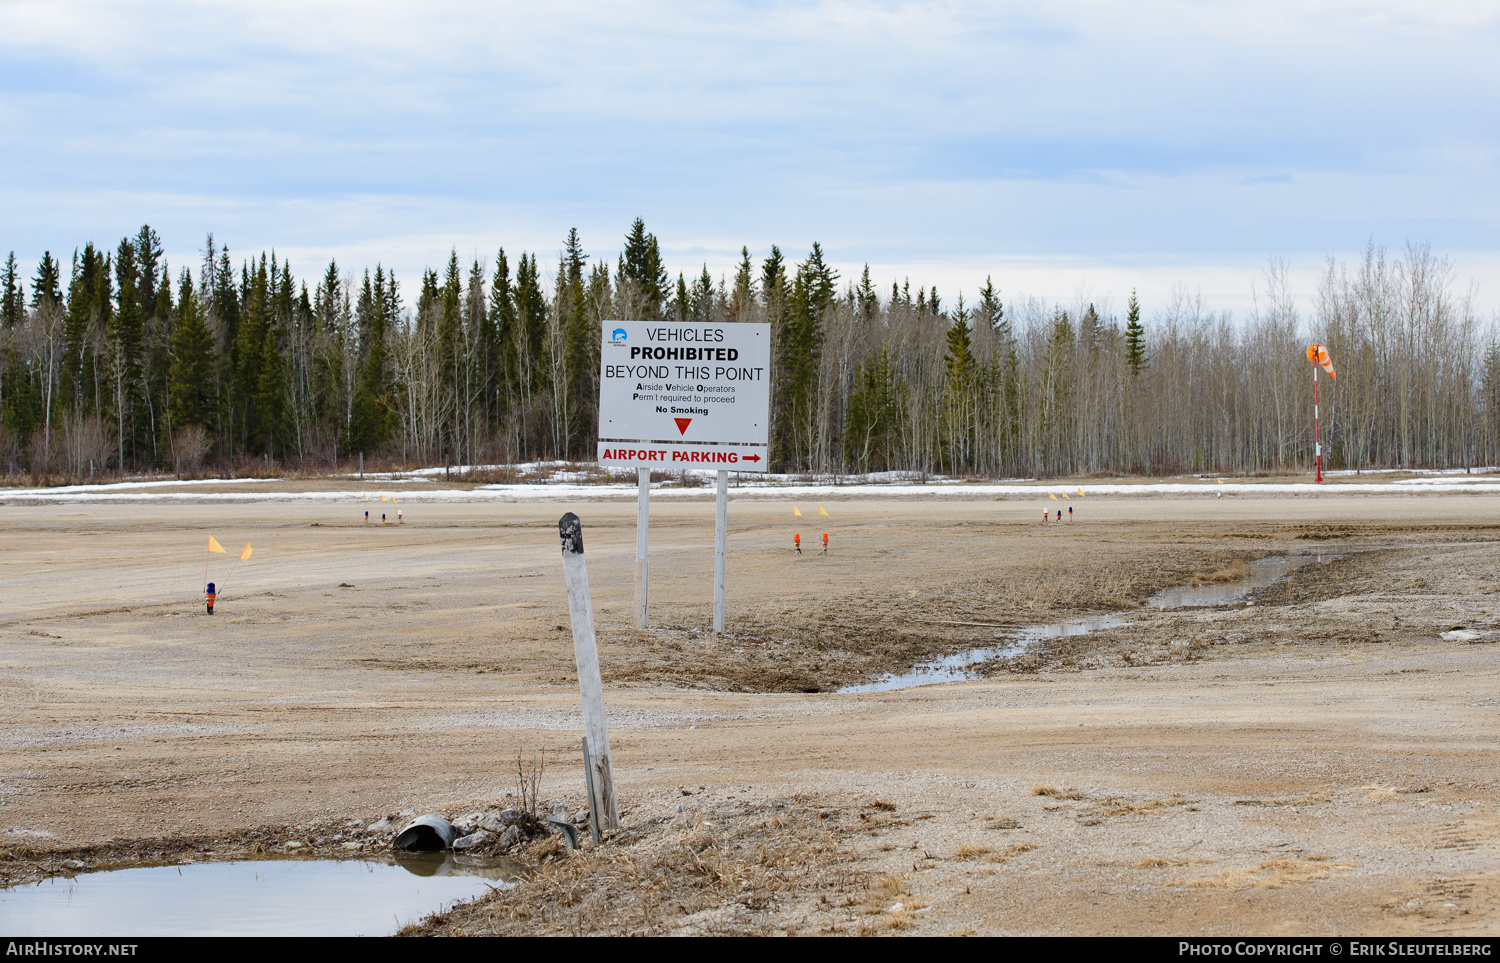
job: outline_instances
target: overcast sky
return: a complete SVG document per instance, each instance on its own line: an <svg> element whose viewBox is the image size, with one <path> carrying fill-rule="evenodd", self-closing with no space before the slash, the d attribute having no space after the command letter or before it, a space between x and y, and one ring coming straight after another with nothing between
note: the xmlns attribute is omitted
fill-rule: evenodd
<svg viewBox="0 0 1500 963"><path fill-rule="evenodd" d="M1450 257L1487 312L1500 305L1500 9L1491 3L857 3L440 3L0 2L0 255L13 248L29 272L44 249L65 257L87 240L110 246L148 221L161 233L174 268L198 261L208 231L239 257L273 247L311 280L332 256L348 269L385 261L410 287L425 266L523 249L554 257L569 227L578 227L588 252L613 262L631 220L639 215L662 243L671 271L729 273L742 245L762 257L773 243L798 260L816 239L848 279L867 261L884 292L897 277L970 297L990 274L1003 294L1122 301L1135 286L1148 306L1163 304L1175 282L1243 315L1253 274L1273 256L1289 259L1306 306L1325 256L1351 257L1369 241L1395 249L1419 241Z"/></svg>

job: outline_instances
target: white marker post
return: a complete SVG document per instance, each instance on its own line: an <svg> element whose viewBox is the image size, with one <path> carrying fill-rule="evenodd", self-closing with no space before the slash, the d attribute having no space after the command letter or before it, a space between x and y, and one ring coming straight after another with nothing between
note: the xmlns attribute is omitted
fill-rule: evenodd
<svg viewBox="0 0 1500 963"><path fill-rule="evenodd" d="M650 469L642 467L637 469L638 477L638 498L635 573L635 591L634 595L637 626L642 629L648 628L649 567L648 556Z"/></svg>
<svg viewBox="0 0 1500 963"><path fill-rule="evenodd" d="M570 511L559 520L559 529L578 674L589 753L590 807L601 827L616 830L619 825L618 809L613 786L611 761L603 694L581 530L581 519Z"/></svg>
<svg viewBox="0 0 1500 963"><path fill-rule="evenodd" d="M638 494L635 617L642 629L647 625L648 571L649 473L652 468L712 468L717 472L713 630L724 632L727 531L727 472L766 472L769 413L770 325L742 323L723 324L646 321L604 322L600 374L598 459L601 465L638 469Z"/></svg>
<svg viewBox="0 0 1500 963"><path fill-rule="evenodd" d="M727 531L727 488L728 470L719 470L717 474L715 538L715 567L714 590L713 630L716 635L724 632L725 613L726 563Z"/></svg>

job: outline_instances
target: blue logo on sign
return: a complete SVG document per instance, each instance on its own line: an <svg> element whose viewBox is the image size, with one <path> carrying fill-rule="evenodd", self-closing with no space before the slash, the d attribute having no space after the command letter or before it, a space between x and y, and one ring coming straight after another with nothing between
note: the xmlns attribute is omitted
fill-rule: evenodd
<svg viewBox="0 0 1500 963"><path fill-rule="evenodd" d="M627 334L624 328L616 328L612 334L612 343L624 342L627 338Z"/></svg>

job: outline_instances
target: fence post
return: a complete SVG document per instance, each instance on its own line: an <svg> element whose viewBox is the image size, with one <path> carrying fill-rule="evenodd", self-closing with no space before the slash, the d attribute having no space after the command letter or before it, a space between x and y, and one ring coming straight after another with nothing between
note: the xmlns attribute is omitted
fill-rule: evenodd
<svg viewBox="0 0 1500 963"><path fill-rule="evenodd" d="M559 520L559 528L578 676L582 699L585 728L590 750L591 809L599 814L600 826L611 830L618 828L619 818L613 783L605 710L584 553L580 518L570 511Z"/></svg>

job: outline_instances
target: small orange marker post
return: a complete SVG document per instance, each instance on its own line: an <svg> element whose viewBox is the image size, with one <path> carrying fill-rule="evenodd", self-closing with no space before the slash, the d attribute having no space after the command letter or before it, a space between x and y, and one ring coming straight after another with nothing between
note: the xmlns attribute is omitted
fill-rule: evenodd
<svg viewBox="0 0 1500 963"><path fill-rule="evenodd" d="M796 533L794 536L794 546L798 554L801 554L800 541L800 533Z"/></svg>
<svg viewBox="0 0 1500 963"><path fill-rule="evenodd" d="M829 537L827 533L822 533L823 554L827 554L828 550Z"/></svg>

